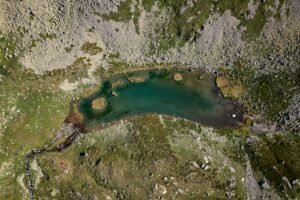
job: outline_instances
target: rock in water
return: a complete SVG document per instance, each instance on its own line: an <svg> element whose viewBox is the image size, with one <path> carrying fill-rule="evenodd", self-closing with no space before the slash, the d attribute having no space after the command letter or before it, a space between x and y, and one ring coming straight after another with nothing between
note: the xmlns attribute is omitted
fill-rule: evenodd
<svg viewBox="0 0 300 200"><path fill-rule="evenodd" d="M105 98L103 97L99 97L101 98L97 98L92 101L92 108L96 110L104 110L107 105L107 102Z"/></svg>
<svg viewBox="0 0 300 200"><path fill-rule="evenodd" d="M206 73L202 73L204 74L200 74L198 78L200 80L204 80L206 77Z"/></svg>
<svg viewBox="0 0 300 200"><path fill-rule="evenodd" d="M116 89L124 85L125 84L124 80L118 80L112 83L112 90Z"/></svg>
<svg viewBox="0 0 300 200"><path fill-rule="evenodd" d="M145 77L133 76L134 77L129 77L128 80L130 83L141 83L145 81Z"/></svg>
<svg viewBox="0 0 300 200"><path fill-rule="evenodd" d="M181 81L183 78L181 74L180 73L176 73L175 75L174 73L173 79L176 81Z"/></svg>

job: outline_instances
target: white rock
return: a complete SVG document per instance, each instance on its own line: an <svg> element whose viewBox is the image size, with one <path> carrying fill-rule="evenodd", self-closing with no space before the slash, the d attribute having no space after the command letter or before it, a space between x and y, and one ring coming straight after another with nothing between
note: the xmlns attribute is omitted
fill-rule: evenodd
<svg viewBox="0 0 300 200"><path fill-rule="evenodd" d="M229 168L232 173L236 172L234 171L236 170L232 167Z"/></svg>
<svg viewBox="0 0 300 200"><path fill-rule="evenodd" d="M209 161L207 157L205 155L204 160L207 165Z"/></svg>

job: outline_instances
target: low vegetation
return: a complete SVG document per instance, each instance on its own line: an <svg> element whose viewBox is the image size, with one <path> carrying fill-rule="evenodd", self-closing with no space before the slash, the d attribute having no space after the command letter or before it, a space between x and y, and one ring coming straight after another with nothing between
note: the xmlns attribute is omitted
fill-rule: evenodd
<svg viewBox="0 0 300 200"><path fill-rule="evenodd" d="M121 1L118 7L118 12L111 12L108 14L104 14L102 15L96 12L94 14L99 16L106 20L113 20L119 22L127 22L131 20L133 20L134 24L135 24L136 32L139 33L139 30L138 19L140 15L140 10L138 9L138 5L132 5L133 1L131 0L127 0L125 1Z"/></svg>
<svg viewBox="0 0 300 200"><path fill-rule="evenodd" d="M154 0L143 0L142 4L146 11L150 12L153 6L157 4L160 9L166 9L170 19L164 24L160 24L157 28L158 37L152 38L154 40L152 45L159 43L158 49L164 51L172 47L181 46L186 43L194 41L201 35L201 31L205 28L205 24L209 16L215 13L223 14L225 11L230 10L232 15L242 22L239 24L247 29L243 33L243 38L246 40L253 40L259 36L268 18L272 16L279 16L280 8L286 0L281 0L274 14L268 8L275 5L275 0L257 1L253 1L257 6L256 12L253 17L249 19L245 16L249 15L248 5L250 1L248 0L223 0L225 1L201 0L195 1L188 5L188 0L180 1L173 0L169 1L161 0L156 1ZM138 20L140 13L137 5L133 6L132 0L121 1L117 12L112 12L106 15L97 14L106 20L110 20L127 22L132 19L135 23L138 33ZM158 14L162 14L159 10Z"/></svg>
<svg viewBox="0 0 300 200"><path fill-rule="evenodd" d="M45 40L50 39L51 40L57 38L57 36L53 33L41 33L38 35L42 38L41 39L45 41Z"/></svg>
<svg viewBox="0 0 300 200"><path fill-rule="evenodd" d="M92 56L99 54L102 50L103 49L96 44L98 43L92 42L88 42L84 43L81 47L81 50L85 53L86 53Z"/></svg>
<svg viewBox="0 0 300 200"><path fill-rule="evenodd" d="M289 135L280 135L280 134L273 137L264 136L258 140L257 138L255 141L250 140L246 145L246 150L251 159L252 165L259 173L257 173L258 177L258 182L261 183L261 187L265 183L264 179L266 179L269 184L273 185L281 196L284 197L284 194L288 194L289 199L295 199L299 198L300 194L300 183L299 185L300 177L300 160L298 155L300 151L300 141L298 136Z"/></svg>
<svg viewBox="0 0 300 200"><path fill-rule="evenodd" d="M285 111L290 104L291 99L297 94L299 94L300 89L298 84L300 80L299 77L300 71L299 69L292 71L280 71L268 73L264 73L258 74L253 68L247 67L242 64L238 64L231 70L223 70L223 74L234 84L242 84L245 90L245 95L243 101L248 109L249 107L249 112L254 112L254 114L259 114L263 116L269 120L275 122L279 120L281 116L281 112Z"/></svg>

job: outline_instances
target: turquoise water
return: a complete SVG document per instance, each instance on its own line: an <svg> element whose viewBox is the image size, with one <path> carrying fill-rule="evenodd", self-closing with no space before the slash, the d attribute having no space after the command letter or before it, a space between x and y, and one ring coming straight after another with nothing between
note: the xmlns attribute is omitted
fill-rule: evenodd
<svg viewBox="0 0 300 200"><path fill-rule="evenodd" d="M198 80L199 74L196 72L181 71L184 80L178 82L173 80L174 71L166 70L158 70L154 71L146 71L134 72L126 74L117 75L103 81L102 85L97 93L81 100L79 107L80 112L84 114L85 122L89 124L106 123L128 117L146 114L159 114L184 118L204 124L217 127L230 126L235 125L241 118L241 114L233 102L218 95L218 91L214 83L214 78L209 76L202 80ZM101 111L94 110L90 104L97 97L105 97L108 103L107 107ZM133 76L146 78L144 82L135 83L131 83L126 79ZM112 84L118 80L122 80L124 84L113 90L118 96L112 96ZM235 114L238 116L233 118L231 114Z"/></svg>

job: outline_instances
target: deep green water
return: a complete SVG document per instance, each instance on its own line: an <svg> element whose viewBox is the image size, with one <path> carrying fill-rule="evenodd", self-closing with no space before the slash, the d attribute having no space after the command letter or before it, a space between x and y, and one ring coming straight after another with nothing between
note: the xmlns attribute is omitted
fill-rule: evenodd
<svg viewBox="0 0 300 200"><path fill-rule="evenodd" d="M233 102L218 95L218 91L214 81L214 77L208 76L203 80L198 80L199 73L195 72L181 71L183 77L182 81L177 82L172 79L174 71L166 70L158 70L154 71L142 71L119 75L114 76L104 81L98 92L88 97L81 100L79 107L80 112L84 115L86 124L93 124L110 122L127 117L146 114L160 114L184 118L204 124L217 127L232 126L236 124L241 118L241 114ZM94 110L91 106L91 101L98 97L105 97L108 103L106 109L102 111ZM117 80L122 80L126 83L113 91L117 92L117 96L112 96L112 83ZM141 83L131 83L126 79L132 76L146 77L145 81ZM233 118L231 114L235 114L238 116Z"/></svg>

